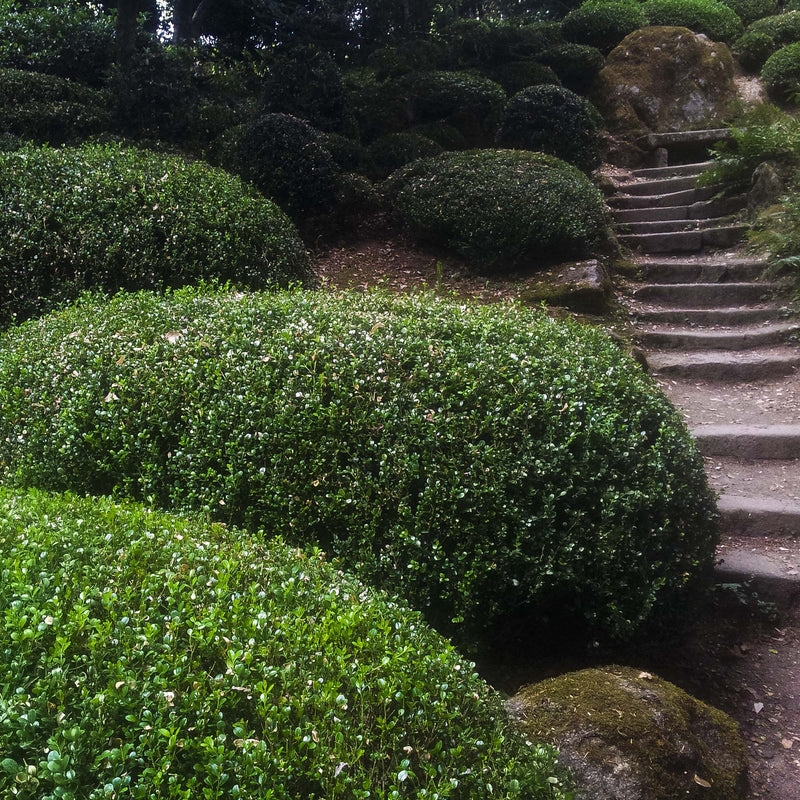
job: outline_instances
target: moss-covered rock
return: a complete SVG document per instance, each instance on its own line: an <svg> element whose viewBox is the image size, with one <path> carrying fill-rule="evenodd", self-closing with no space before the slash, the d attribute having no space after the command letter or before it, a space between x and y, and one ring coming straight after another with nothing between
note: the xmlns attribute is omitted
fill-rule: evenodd
<svg viewBox="0 0 800 800"><path fill-rule="evenodd" d="M706 36L695 34L685 27L646 27L629 35L608 56L605 68L600 72L592 99L605 118L610 130L633 135L682 129L700 129L711 126L724 116L731 101L735 98L734 61L726 44L711 42Z"/></svg>
<svg viewBox="0 0 800 800"><path fill-rule="evenodd" d="M521 300L528 305L537 305L543 302L549 305L563 307L579 313L601 315L608 312L613 293L611 283L605 270L598 260L593 259L587 261L566 263L557 266L543 275L541 279L522 292Z"/></svg>
<svg viewBox="0 0 800 800"><path fill-rule="evenodd" d="M561 750L560 760L571 769L578 786L576 799L607 800L688 800L736 800L744 797L746 788L747 756L737 725L728 715L691 697L681 689L649 673L626 667L611 666L570 673L523 688L507 705L525 734L554 744Z"/></svg>

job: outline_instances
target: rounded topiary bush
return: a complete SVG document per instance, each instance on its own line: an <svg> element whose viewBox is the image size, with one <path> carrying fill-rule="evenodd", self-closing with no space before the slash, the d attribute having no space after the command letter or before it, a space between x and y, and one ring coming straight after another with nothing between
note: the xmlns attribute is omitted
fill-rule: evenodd
<svg viewBox="0 0 800 800"><path fill-rule="evenodd" d="M768 35L775 41L775 49L783 45L800 41L800 11L790 11L783 14L762 18L748 26L747 33L759 33Z"/></svg>
<svg viewBox="0 0 800 800"><path fill-rule="evenodd" d="M542 52L538 57L541 62L551 68L557 75L560 83L573 91L586 91L591 85L595 77L603 67L605 62L602 53L596 47L568 42L561 44Z"/></svg>
<svg viewBox="0 0 800 800"><path fill-rule="evenodd" d="M783 46L768 58L761 71L761 80L768 93L775 99L786 101L796 104L800 103L800 42Z"/></svg>
<svg viewBox="0 0 800 800"><path fill-rule="evenodd" d="M279 293L249 295L184 289L167 297L145 293L83 303L4 333L0 341L0 462L5 483L131 496L169 507L197 509L225 521L284 535L295 545L318 544L366 581L398 594L466 648L497 635L495 627L512 615L526 615L518 629L539 637L550 626L582 636L625 637L673 599L714 556L713 502L699 457L681 417L639 367L601 332L517 307L469 306L427 295ZM549 177L538 168L531 181Z"/></svg>
<svg viewBox="0 0 800 800"><path fill-rule="evenodd" d="M763 32L747 30L733 45L732 52L744 69L752 73L758 72L769 56L779 48L773 37Z"/></svg>
<svg viewBox="0 0 800 800"><path fill-rule="evenodd" d="M6 132L27 140L57 144L90 136L108 130L111 126L107 95L67 79L41 73L11 69L0 69L0 127Z"/></svg>
<svg viewBox="0 0 800 800"><path fill-rule="evenodd" d="M319 214L330 210L335 200L339 170L331 155L325 148L321 134L305 122L285 114L272 113L263 115L242 128L235 149L235 168L245 179L250 181L262 192L273 199L288 213L297 217Z"/></svg>
<svg viewBox="0 0 800 800"><path fill-rule="evenodd" d="M174 287L203 280L219 280L259 288L308 278L307 258L293 225L277 207L223 171L172 156L116 146L87 145L59 150L28 146L0 155L0 327L41 312L88 289L107 290Z"/></svg>
<svg viewBox="0 0 800 800"><path fill-rule="evenodd" d="M3 723L0 727L0 793L6 797L103 797L344 798L437 796L463 799L486 796L538 800L564 797L554 750L527 742L511 730L499 698L450 647L415 615L325 563L319 551L302 552L277 540L262 544L240 531L157 513L135 505L39 493L15 494L0 488L0 623L4 644L0 657Z"/></svg>
<svg viewBox="0 0 800 800"><path fill-rule="evenodd" d="M744 25L748 25L756 20L772 15L775 15L777 10L777 4L776 0L720 0L726 5L735 11Z"/></svg>
<svg viewBox="0 0 800 800"><path fill-rule="evenodd" d="M684 26L697 33L705 34L714 41L732 42L742 34L742 24L737 14L728 6L717 0L646 0L642 6L649 25L657 26Z"/></svg>
<svg viewBox="0 0 800 800"><path fill-rule="evenodd" d="M508 96L512 96L523 89L533 85L548 84L560 85L561 81L558 76L552 68L534 60L528 60L503 63L491 69L490 75L492 79L502 86Z"/></svg>
<svg viewBox="0 0 800 800"><path fill-rule="evenodd" d="M383 179L399 168L415 160L440 154L444 150L441 145L418 133L408 132L401 132L393 134L388 134L378 139L369 146L368 153L374 179Z"/></svg>
<svg viewBox="0 0 800 800"><path fill-rule="evenodd" d="M397 212L404 221L420 234L438 243L455 249L476 266L483 269L502 269L519 264L586 254L602 243L607 235L607 213L601 194L580 170L552 156L522 151L482 150L445 154L410 164L391 177L385 188Z"/></svg>
<svg viewBox="0 0 800 800"><path fill-rule="evenodd" d="M597 166L600 160L599 114L587 100L565 88L544 85L525 89L509 100L497 136L498 142L504 146L527 150L542 151L563 159L587 171Z"/></svg>
<svg viewBox="0 0 800 800"><path fill-rule="evenodd" d="M641 3L636 0L588 0L568 13L562 22L562 33L566 40L592 46L606 53L618 44L628 34L646 25L646 19Z"/></svg>

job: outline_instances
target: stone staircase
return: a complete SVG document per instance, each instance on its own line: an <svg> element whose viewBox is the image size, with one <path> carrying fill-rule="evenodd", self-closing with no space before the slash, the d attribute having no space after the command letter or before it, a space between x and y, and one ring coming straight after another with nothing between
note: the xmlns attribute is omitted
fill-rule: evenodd
<svg viewBox="0 0 800 800"><path fill-rule="evenodd" d="M645 353L650 371L674 403L682 409L706 462L711 483L721 494L719 506L722 518L720 579L733 582L753 579L759 590L785 604L800 596L800 547L790 537L800 535L800 324L774 298L776 285L761 278L766 263L736 250L748 227L733 216L747 204L744 194L719 198L720 187L694 187L698 176L708 167L708 161L696 160L689 163L638 170L617 184L617 193L610 199L621 243L631 249L640 268L640 280L633 288L628 302L639 344ZM671 142L698 147L714 141L713 130L657 135L649 145L661 149L661 161L669 161Z"/></svg>

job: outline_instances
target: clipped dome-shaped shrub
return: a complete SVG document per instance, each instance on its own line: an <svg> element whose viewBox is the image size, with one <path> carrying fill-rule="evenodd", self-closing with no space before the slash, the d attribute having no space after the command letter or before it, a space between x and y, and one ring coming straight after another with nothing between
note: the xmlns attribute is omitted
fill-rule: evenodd
<svg viewBox="0 0 800 800"><path fill-rule="evenodd" d="M489 73L490 78L501 85L508 96L512 96L523 89L533 85L550 84L559 85L561 82L558 76L551 67L545 65L539 61L529 60L510 62L493 67Z"/></svg>
<svg viewBox="0 0 800 800"><path fill-rule="evenodd" d="M463 134L455 127L444 121L435 121L414 126L409 132L418 134L440 145L443 150L453 150L466 149L467 143Z"/></svg>
<svg viewBox="0 0 800 800"><path fill-rule="evenodd" d="M742 24L737 14L728 6L717 0L645 0L642 7L649 24L655 26L680 26L688 28L694 32L704 34L716 42L732 42L742 34Z"/></svg>
<svg viewBox="0 0 800 800"><path fill-rule="evenodd" d="M71 2L26 4L26 8L15 2L3 2L0 6L0 67L16 68L48 73L71 79L92 86L101 86L116 55L114 38L115 22L112 16L104 13L98 8L88 8L86 4Z"/></svg>
<svg viewBox="0 0 800 800"><path fill-rule="evenodd" d="M355 119L362 141L367 142L387 133L399 132L409 125L407 101L399 79L381 79L374 70L367 68L350 69L343 74L343 84L347 98L347 104Z"/></svg>
<svg viewBox="0 0 800 800"><path fill-rule="evenodd" d="M538 56L539 60L553 70L560 80L568 89L578 92L586 91L591 85L595 77L604 66L604 59L602 54L596 47L566 42L544 51Z"/></svg>
<svg viewBox="0 0 800 800"><path fill-rule="evenodd" d="M50 143L55 145L83 138L108 130L111 124L107 95L70 80L47 74L13 69L0 69L0 128L6 132L27 140Z"/></svg>
<svg viewBox="0 0 800 800"><path fill-rule="evenodd" d="M329 152L338 168L345 172L360 172L364 170L369 159L366 149L360 142L336 133L323 134L319 140L320 144Z"/></svg>
<svg viewBox="0 0 800 800"><path fill-rule="evenodd" d="M273 199L292 216L301 217L329 211L334 202L339 170L331 155L325 148L320 133L305 122L288 115L275 113L261 116L242 128L235 150L235 169L267 196Z"/></svg>
<svg viewBox="0 0 800 800"><path fill-rule="evenodd" d="M445 154L410 164L391 177L385 188L401 218L421 235L438 243L455 249L474 265L483 269L503 269L514 265L588 253L606 238L607 213L601 194L580 170L550 155L512 150L481 150Z"/></svg>
<svg viewBox="0 0 800 800"><path fill-rule="evenodd" d="M0 327L41 312L88 289L107 290L174 287L203 280L219 280L259 288L307 278L307 256L291 222L277 207L224 171L172 156L116 146L86 145L58 150L28 146L0 156Z"/></svg>
<svg viewBox="0 0 800 800"><path fill-rule="evenodd" d="M550 153L585 170L590 170L597 166L600 160L599 129L599 114L587 100L565 88L544 85L526 89L509 99L497 136L498 142L505 147Z"/></svg>
<svg viewBox="0 0 800 800"><path fill-rule="evenodd" d="M761 71L761 80L768 93L774 98L783 101L788 101L795 105L800 103L800 42L783 46L768 58Z"/></svg>
<svg viewBox="0 0 800 800"><path fill-rule="evenodd" d="M628 34L646 25L646 20L642 5L638 0L588 0L568 13L562 22L563 37L569 41L594 47L605 53L609 52L614 47Z"/></svg>
<svg viewBox="0 0 800 800"><path fill-rule="evenodd" d="M748 30L734 43L731 49L733 54L737 59L744 70L753 73L759 72L769 56L777 50L778 46L773 37L763 32Z"/></svg>
<svg viewBox="0 0 800 800"><path fill-rule="evenodd" d="M136 505L0 489L0 615L3 724L0 728L0 792L4 797L255 798L338 798L447 796L453 798L492 797L540 800L564 797L554 750L527 742L512 730L498 696L448 644L413 614L327 564L318 550L305 553L278 540L265 543L219 525L157 513Z"/></svg>
<svg viewBox="0 0 800 800"><path fill-rule="evenodd" d="M777 4L776 0L720 0L726 5L736 12L744 25L748 25L756 20L776 14L777 10Z"/></svg>
<svg viewBox="0 0 800 800"><path fill-rule="evenodd" d="M597 328L561 323L519 306L469 306L429 294L399 297L381 293L212 293L186 288L168 297L144 293L82 303L0 336L0 460L3 482L80 492L128 494L162 506L196 509L221 520L284 535L293 544L317 544L366 581L398 595L466 647L495 634L499 621L521 613L531 636L568 619L576 636L628 636L711 562L715 544L713 501L700 458L681 418L648 376ZM546 156L523 161L513 152L516 184L552 180L554 193L570 189ZM581 221L561 200L567 226ZM482 153L496 181L507 177ZM461 196L446 199L462 216ZM536 207L523 208L541 226Z"/></svg>
<svg viewBox="0 0 800 800"><path fill-rule="evenodd" d="M789 44L800 41L800 11L790 11L786 13L767 17L757 20L747 27L747 32L763 33L773 38L778 46Z"/></svg>
<svg viewBox="0 0 800 800"><path fill-rule="evenodd" d="M393 134L389 134L376 140L368 149L369 158L374 178L382 180L401 167L420 158L424 158L440 154L444 150L441 145L418 133L408 132L400 132Z"/></svg>

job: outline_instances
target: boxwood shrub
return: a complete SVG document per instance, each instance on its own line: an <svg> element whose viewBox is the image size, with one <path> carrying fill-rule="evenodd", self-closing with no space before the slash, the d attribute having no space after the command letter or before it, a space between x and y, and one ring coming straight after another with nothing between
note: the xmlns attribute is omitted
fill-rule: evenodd
<svg viewBox="0 0 800 800"><path fill-rule="evenodd" d="M552 626L566 636L625 637L676 597L714 553L713 503L700 458L679 415L647 376L602 332L515 307L469 307L427 294L400 298L382 294L287 292L246 295L185 288L169 295L120 294L105 303L91 300L7 331L0 339L0 462L6 483L133 497L164 507L196 509L226 522L284 535L292 545L319 545L370 584L395 592L466 648L491 639L510 616L524 615L519 628L536 637Z"/></svg>
<svg viewBox="0 0 800 800"><path fill-rule="evenodd" d="M441 145L419 133L411 132L401 132L392 134L388 134L374 141L367 149L373 179L382 180L401 167L415 160L440 154L444 150Z"/></svg>
<svg viewBox="0 0 800 800"><path fill-rule="evenodd" d="M717 0L645 0L643 7L648 23L655 26L684 26L697 33L705 34L714 41L730 43L742 34L742 24L737 14L728 6Z"/></svg>
<svg viewBox="0 0 800 800"><path fill-rule="evenodd" d="M602 53L597 48L587 45L566 42L543 51L538 57L542 64L546 65L554 71L560 80L555 83L562 83L569 89L576 92L584 92L588 90L597 75L603 67L605 62Z"/></svg>
<svg viewBox="0 0 800 800"><path fill-rule="evenodd" d="M241 128L235 148L232 168L267 196L273 199L288 213L297 219L329 212L334 203L340 170L325 146L322 134L302 120L284 114L270 113L259 117Z"/></svg>
<svg viewBox="0 0 800 800"><path fill-rule="evenodd" d="M739 62L743 69L751 73L759 72L769 56L777 50L778 46L772 36L762 32L748 30L732 45L732 52Z"/></svg>
<svg viewBox="0 0 800 800"><path fill-rule="evenodd" d="M172 287L203 280L218 279L256 288L307 278L307 261L303 246L289 220L279 209L226 172L176 157L113 145L85 145L61 150L28 145L13 152L0 152L0 328L41 312L90 288L107 290Z"/></svg>
<svg viewBox="0 0 800 800"><path fill-rule="evenodd" d="M775 15L777 11L777 4L776 0L720 0L726 5L733 9L739 17L744 25L748 25L756 20L769 16Z"/></svg>
<svg viewBox="0 0 800 800"><path fill-rule="evenodd" d="M765 62L760 75L763 84L770 96L783 101L789 101L794 104L800 103L800 41L782 47L770 56Z"/></svg>
<svg viewBox="0 0 800 800"><path fill-rule="evenodd" d="M492 79L502 86L508 96L512 96L523 89L533 85L548 84L560 85L561 81L553 69L537 60L507 62L492 68L489 75Z"/></svg>
<svg viewBox="0 0 800 800"><path fill-rule="evenodd" d="M599 113L588 101L566 88L544 85L525 89L513 97L507 105L497 136L499 144L508 147L549 153L573 164L584 170L591 170L600 163Z"/></svg>
<svg viewBox="0 0 800 800"><path fill-rule="evenodd" d="M800 11L790 11L786 13L762 18L748 26L747 31L767 34L775 40L776 45L780 46L800 41Z"/></svg>
<svg viewBox="0 0 800 800"><path fill-rule="evenodd" d="M106 94L69 80L46 74L14 69L0 69L0 129L23 139L58 144L83 138L109 130L111 126L111 117L108 109L109 100Z"/></svg>
<svg viewBox="0 0 800 800"><path fill-rule="evenodd" d="M646 18L641 3L637 0L586 0L566 15L562 22L562 35L569 41L594 47L606 54L630 33L646 25Z"/></svg>
<svg viewBox="0 0 800 800"><path fill-rule="evenodd" d="M602 243L606 238L607 214L601 194L577 168L546 154L507 150L480 150L445 154L410 164L391 177L385 186L386 193L400 217L419 234L459 252L475 266L484 270L496 270L525 263L539 263L548 258L585 254Z"/></svg>
<svg viewBox="0 0 800 800"><path fill-rule="evenodd" d="M277 540L261 543L234 529L157 513L134 505L0 489L0 622L4 644L0 656L0 792L4 797L125 798L310 798L491 797L544 799L563 796L554 751L526 742L510 731L499 698L446 642L412 614L327 564L316 549L306 554Z"/></svg>

